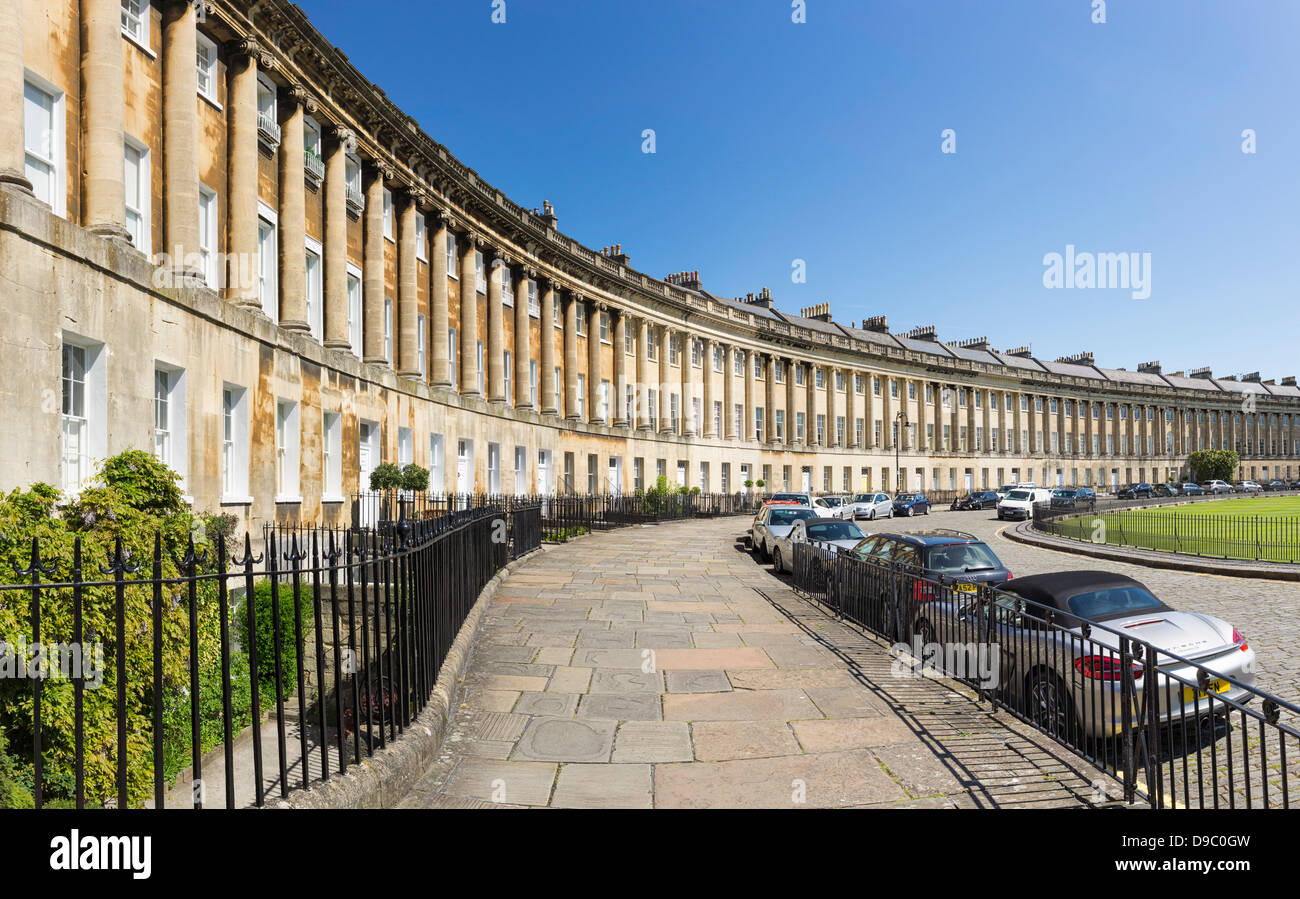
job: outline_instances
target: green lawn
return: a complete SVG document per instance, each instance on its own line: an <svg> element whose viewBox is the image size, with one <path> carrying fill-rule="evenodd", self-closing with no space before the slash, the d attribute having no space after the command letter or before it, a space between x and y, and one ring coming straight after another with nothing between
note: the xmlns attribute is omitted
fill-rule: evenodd
<svg viewBox="0 0 1300 899"><path fill-rule="evenodd" d="M1300 562L1300 496L1274 497L1262 496L1155 508L1123 510L1058 520L1052 530L1059 535L1099 543L1169 551L1222 558L1284 562Z"/></svg>

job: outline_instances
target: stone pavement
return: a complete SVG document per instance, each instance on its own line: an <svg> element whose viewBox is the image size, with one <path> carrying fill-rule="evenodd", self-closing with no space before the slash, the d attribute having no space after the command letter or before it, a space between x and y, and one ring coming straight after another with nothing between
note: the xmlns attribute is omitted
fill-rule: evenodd
<svg viewBox="0 0 1300 899"><path fill-rule="evenodd" d="M738 541L749 520L735 517L632 528L594 535L539 553L501 586L483 618L439 759L400 805L409 808L516 807L693 808L1085 806L1104 799L1089 768L1053 743L937 680L894 675L886 648L796 596L785 581L754 561Z"/></svg>

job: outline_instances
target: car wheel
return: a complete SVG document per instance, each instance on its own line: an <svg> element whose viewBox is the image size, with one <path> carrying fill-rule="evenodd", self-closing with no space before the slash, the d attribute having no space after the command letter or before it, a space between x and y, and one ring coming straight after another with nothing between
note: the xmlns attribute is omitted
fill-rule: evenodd
<svg viewBox="0 0 1300 899"><path fill-rule="evenodd" d="M909 506L907 510L907 517L914 517L915 513L914 507Z"/></svg>
<svg viewBox="0 0 1300 899"><path fill-rule="evenodd" d="M768 562L772 562L772 557L771 552L768 548L765 540L762 545L761 554L763 560Z"/></svg>
<svg viewBox="0 0 1300 899"><path fill-rule="evenodd" d="M1058 677L1053 672L1040 670L1030 675L1027 691L1028 715L1035 725L1053 737L1070 741L1075 741L1079 729L1073 701Z"/></svg>
<svg viewBox="0 0 1300 899"><path fill-rule="evenodd" d="M779 547L774 547L772 555L773 557L773 569L775 573L780 573L783 571L781 553Z"/></svg>
<svg viewBox="0 0 1300 899"><path fill-rule="evenodd" d="M875 512L874 508L868 513L868 521L875 521Z"/></svg>

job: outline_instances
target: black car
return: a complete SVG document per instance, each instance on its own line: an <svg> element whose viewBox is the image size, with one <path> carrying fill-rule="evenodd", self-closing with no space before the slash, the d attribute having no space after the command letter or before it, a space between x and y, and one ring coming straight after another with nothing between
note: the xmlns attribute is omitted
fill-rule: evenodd
<svg viewBox="0 0 1300 899"><path fill-rule="evenodd" d="M1284 481L1280 480L1275 480L1263 485L1263 490L1270 492L1282 491L1290 489Z"/></svg>
<svg viewBox="0 0 1300 899"><path fill-rule="evenodd" d="M854 558L892 565L900 565L924 579L914 581L910 596L900 597L896 605L893 591L872 600L880 603L885 633L892 634L898 622L904 625L899 634L910 634L920 609L927 603L976 593L978 584L1000 585L1010 580L1013 576L988 545L972 534L950 529L935 529L911 533L881 533L866 537L848 552ZM935 584L950 587L951 594L937 588Z"/></svg>
<svg viewBox="0 0 1300 899"><path fill-rule="evenodd" d="M960 511L994 509L1000 500L999 494L995 491L979 491L957 498L950 507L952 511Z"/></svg>
<svg viewBox="0 0 1300 899"><path fill-rule="evenodd" d="M1088 510L1095 509L1097 500L1095 492L1091 488L1083 487L1066 487L1053 489L1050 504L1050 508L1067 509L1077 509Z"/></svg>
<svg viewBox="0 0 1300 899"><path fill-rule="evenodd" d="M1178 491L1172 485L1166 484L1155 484L1152 489L1152 493L1153 497L1171 497L1177 495Z"/></svg>
<svg viewBox="0 0 1300 899"><path fill-rule="evenodd" d="M1152 485L1148 483L1132 483L1122 489L1117 493L1117 497L1123 499L1128 499L1151 498L1154 494Z"/></svg>

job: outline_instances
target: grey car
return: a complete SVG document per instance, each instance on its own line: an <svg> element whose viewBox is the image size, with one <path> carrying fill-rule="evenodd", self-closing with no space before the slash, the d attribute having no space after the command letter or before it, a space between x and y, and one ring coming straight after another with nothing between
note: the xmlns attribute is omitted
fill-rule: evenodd
<svg viewBox="0 0 1300 899"><path fill-rule="evenodd" d="M765 506L759 513L752 527L751 548L758 557L765 561L772 561L772 551L778 540L785 538L797 522L807 519L818 518L817 512L810 506L796 506L785 504Z"/></svg>
<svg viewBox="0 0 1300 899"><path fill-rule="evenodd" d="M888 518L892 517L893 501L888 494L881 492L865 492L855 494L840 507L839 517L850 520Z"/></svg>
<svg viewBox="0 0 1300 899"><path fill-rule="evenodd" d="M854 522L840 520L804 519L796 522L787 534L774 540L772 551L773 565L776 572L788 571L793 561L794 544L807 543L819 549L834 552L841 548L850 549L857 545L866 536Z"/></svg>
<svg viewBox="0 0 1300 899"><path fill-rule="evenodd" d="M972 600L954 616L938 616L919 625L922 640L970 640L982 615L988 617L988 644L998 655L997 691L1052 735L1070 738L1115 736L1122 731L1124 717L1121 635L1151 645L1157 654L1157 676L1153 683L1147 666L1133 660L1129 720L1137 722L1141 701L1153 692L1158 699L1159 722L1194 722L1211 712L1226 713L1222 700L1249 701L1256 678L1256 657L1245 638L1227 622L1210 615L1176 611L1155 597L1143 584L1126 576L1104 571L1071 571L1029 576L1005 582L994 594L991 602ZM1204 668L1209 676L1198 679L1198 668Z"/></svg>

